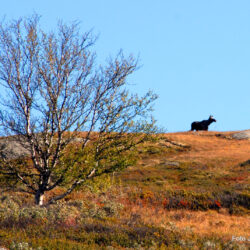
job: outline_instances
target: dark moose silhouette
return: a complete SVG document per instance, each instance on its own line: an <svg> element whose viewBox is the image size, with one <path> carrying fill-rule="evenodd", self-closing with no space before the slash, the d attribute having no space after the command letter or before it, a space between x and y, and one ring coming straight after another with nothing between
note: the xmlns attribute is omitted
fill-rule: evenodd
<svg viewBox="0 0 250 250"><path fill-rule="evenodd" d="M210 115L209 119L207 120L199 121L201 122L196 121L191 124L191 131L197 130L195 131L203 130L207 131L208 130L208 126L213 122L217 122L216 121L213 117L213 116Z"/></svg>

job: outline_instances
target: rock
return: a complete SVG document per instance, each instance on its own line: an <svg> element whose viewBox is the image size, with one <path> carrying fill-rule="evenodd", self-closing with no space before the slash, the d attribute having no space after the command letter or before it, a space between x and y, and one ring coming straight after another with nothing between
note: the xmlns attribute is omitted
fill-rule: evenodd
<svg viewBox="0 0 250 250"><path fill-rule="evenodd" d="M161 165L168 166L172 166L179 167L180 163L175 161L165 161L161 162Z"/></svg>
<svg viewBox="0 0 250 250"><path fill-rule="evenodd" d="M0 140L0 152L3 157L9 159L16 159L20 157L30 156L30 152L28 149L29 146L28 143L23 143L18 140L14 137L8 137L10 138L5 138Z"/></svg>
<svg viewBox="0 0 250 250"><path fill-rule="evenodd" d="M232 138L235 139L241 140L242 139L250 139L250 130L244 130L246 131L239 132L232 135Z"/></svg>
<svg viewBox="0 0 250 250"><path fill-rule="evenodd" d="M8 159L16 159L24 157L31 156L31 153L29 149L30 147L29 143L27 142L22 141L21 139L16 136L11 136L9 137L4 137L0 138L0 158L2 157ZM84 142L85 139L83 138L74 138L71 143L80 143ZM86 143L87 143L90 141L88 140Z"/></svg>

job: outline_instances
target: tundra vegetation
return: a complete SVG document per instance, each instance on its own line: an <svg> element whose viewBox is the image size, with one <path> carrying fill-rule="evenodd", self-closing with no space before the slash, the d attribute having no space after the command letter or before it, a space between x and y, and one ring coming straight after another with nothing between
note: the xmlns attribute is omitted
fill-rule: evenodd
<svg viewBox="0 0 250 250"><path fill-rule="evenodd" d="M10 190L1 190L0 201L0 239L1 245L13 249L19 249L23 247L37 249L120 249L128 248L141 249L248 249L247 240L235 240L235 237L246 237L249 229L249 197L250 144L249 140L236 140L227 132L219 133L206 131L199 134L188 133L162 134L160 140L144 143L137 146L138 155L131 156L137 158L137 162L121 172L111 173L93 179L87 186L83 186L57 202L48 206L34 206L32 197L26 193L17 193ZM65 187L60 187L48 195L54 196Z"/></svg>
<svg viewBox="0 0 250 250"><path fill-rule="evenodd" d="M132 116L136 112L147 111L141 107L153 100L151 94L146 95L144 99L138 99L139 107L133 106L137 101L131 103L118 118L118 123L108 126L109 116L119 111L119 102L125 103L127 96L123 99L118 95L120 88L110 89L108 93L114 93L114 103L111 98L99 104L104 113L91 113L92 117L102 117L93 124L104 130L81 132L81 129L91 125L92 120L88 120L82 128L77 122L68 130L62 131L68 120L64 120L58 132L59 116L70 118L71 113L65 109L58 114L52 107L50 114L48 103L55 105L58 109L63 105L61 95L59 104L52 102L54 91L52 87L46 87L48 83L42 77L39 81L43 89L35 85L32 108L34 117L29 121L32 132L29 141L25 136L27 123L21 124L26 119L21 108L15 102L15 94L12 98L1 112L7 117L2 122L5 127L4 131L12 135L9 140L17 138L29 154L19 158L11 157L2 149L2 156L0 182L0 247L12 249L183 249L248 249L249 213L250 201L249 196L250 144L249 140L236 140L229 131L221 133L204 131L197 134L188 132L180 133L158 134L156 139L151 135L155 128L153 123L136 123L138 116ZM38 188L41 183L42 174L34 166L34 162L44 161L48 148L50 165L56 151L59 157L52 171L48 185L52 185L60 181L56 187L46 192L43 206L34 205L35 192L27 184ZM111 76L114 64L109 64L108 68L96 70L90 79L103 79L99 73L105 71L105 77ZM7 63L15 63L11 66L13 81L19 77L15 74L16 62L6 58ZM52 65L47 77L58 87ZM117 59L124 70L128 63L120 54ZM3 31L9 32L22 22L18 21ZM67 108L74 107L76 99L67 102ZM83 180L80 185L76 185L73 193L72 185L78 180ZM91 98L97 89L92 90L85 98ZM101 91L106 86L104 79L99 87ZM61 94L75 91L67 87ZM41 103L41 108L36 104L42 97L46 97ZM64 142L57 152L58 140ZM25 22L25 27L29 27L30 21L37 18ZM11 87L16 91L23 86ZM51 91L42 96L46 88ZM29 80L29 74L21 79ZM81 110L76 110L74 115L80 114ZM17 40L6 39L16 44ZM46 136L48 137L50 144L46 144ZM52 32L50 41L54 43ZM40 120L44 114L47 119ZM48 42L44 36L42 42ZM20 115L20 121L14 119ZM135 119L126 120L131 116ZM76 76L76 71L70 80ZM113 76L114 84L117 78ZM42 127L47 129L42 133ZM33 150L36 155L32 158ZM25 64L23 70L29 66ZM12 85L4 84L8 88ZM46 63L41 60L37 63ZM113 85L112 79L109 84Z"/></svg>

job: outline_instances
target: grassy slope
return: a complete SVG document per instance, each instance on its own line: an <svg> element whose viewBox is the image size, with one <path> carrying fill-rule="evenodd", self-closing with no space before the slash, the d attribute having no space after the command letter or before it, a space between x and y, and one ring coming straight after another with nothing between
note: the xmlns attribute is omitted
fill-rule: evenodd
<svg viewBox="0 0 250 250"><path fill-rule="evenodd" d="M139 187L142 199L146 200L147 205L143 208L139 205L131 207L131 210L143 216L144 221L158 225L165 225L170 221L174 222L176 226L182 228L191 227L194 232L204 237L208 235L216 235L222 238L229 240L235 235L246 235L250 228L249 222L249 176L250 164L240 165L250 159L250 140L233 140L230 136L233 132L226 132L222 133L214 132L204 132L194 133L186 132L184 133L174 133L163 135L169 140L177 142L187 147L182 147L168 148L169 144L162 140L157 146L149 147L137 166L129 168L128 171L121 173L121 178L128 186ZM214 209L203 209L202 205L197 209L190 210L187 203L186 207L184 201L191 202L196 196L203 198L202 195L206 195L214 202L219 201L218 206L210 206ZM181 195L177 202L172 202L172 206L169 210L157 208L148 204L155 201L156 195L168 197L172 195ZM242 194L247 195L243 203L237 200L242 198ZM197 200L202 203L204 199ZM183 204L180 203L182 198Z"/></svg>
<svg viewBox="0 0 250 250"><path fill-rule="evenodd" d="M56 249L56 246L66 245L65 249L95 249L111 245L120 248L128 247L137 248L141 246L146 247L184 249L206 248L211 249L238 249L237 243L248 244L244 242L231 242L232 236L243 236L248 237L249 227L249 174L250 164L240 165L250 159L250 140L239 140L231 139L231 132L202 132L196 133L186 132L165 134L161 140L154 144L147 144L140 147L140 157L137 165L129 167L128 169L105 180L105 185L97 183L94 189L100 192L79 191L71 195L65 202L60 205L60 213L57 207L51 207L49 211L39 211L40 215L33 215L17 212L16 218L1 215L0 243L8 248L13 241L19 242L24 240L34 247L41 246L46 249ZM12 206L9 211L13 214L13 206L21 212L25 207L21 202L7 201L4 206ZM29 197L22 197L23 201L29 202ZM22 220L26 222L25 226L19 226ZM41 225L37 227L37 219ZM56 236L50 238L51 234Z"/></svg>
<svg viewBox="0 0 250 250"><path fill-rule="evenodd" d="M174 142L184 145L184 147L173 146L163 139L155 145L150 146L148 145L143 148L144 152L138 165L129 169L121 174L123 180L127 182L134 179L137 184L141 179L144 184L144 182L155 178L155 180L159 179L159 185L164 187L171 183L171 187L177 187L193 188L198 185L202 188L215 183L220 186L225 185L226 188L249 184L249 167L241 167L240 164L246 161L250 158L250 140L236 140L230 139L230 133L202 132L197 133L174 133L164 135L165 138ZM171 166L171 161L180 163L179 166ZM151 185L154 183L148 183Z"/></svg>

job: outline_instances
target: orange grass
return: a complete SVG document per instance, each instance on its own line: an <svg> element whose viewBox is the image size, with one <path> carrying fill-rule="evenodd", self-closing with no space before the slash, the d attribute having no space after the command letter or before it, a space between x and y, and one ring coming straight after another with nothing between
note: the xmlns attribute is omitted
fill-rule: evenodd
<svg viewBox="0 0 250 250"><path fill-rule="evenodd" d="M240 163L249 159L250 157L250 140L242 140L230 139L230 135L234 132L184 132L180 133L173 133L165 134L165 136L171 140L181 142L190 146L191 147L189 151L184 151L173 155L168 158L172 160L185 161L193 161L205 163L210 163L219 162L223 166L227 166Z"/></svg>
<svg viewBox="0 0 250 250"><path fill-rule="evenodd" d="M244 193L249 193L249 178L248 165L243 167L240 164L250 159L250 140L241 140L231 139L230 137L233 132L182 132L180 133L170 133L162 135L168 140L159 142L143 145L139 161L135 166L131 166L121 173L113 175L114 180L106 190L97 194L92 192L88 189L80 189L67 197L65 201L72 204L74 200L86 201L86 206L91 203L96 204L98 209L104 208L105 202L109 201L116 202L123 205L123 209L119 210L119 214L109 218L106 217L99 221L100 225L105 221L114 220L119 225L139 225L145 224L149 227L161 227L174 231L180 232L184 239L193 238L199 241L205 238L219 238L225 241L231 241L233 236L249 237L250 227L250 217L246 211L248 206L244 204L244 216L229 214L229 209L221 206L219 201L214 201L219 204L217 210L197 211L192 211L183 208L187 205L185 199L178 210L174 209L168 210L164 208L163 203L168 191L174 190L178 190L186 192L190 190L195 194L210 193L214 191L223 192L227 190L231 196L234 191L238 194ZM75 225L76 221L72 215L68 215L68 219L64 222L66 226ZM173 141L180 145L186 145L186 147L172 145L169 141ZM174 161L178 165L167 165L166 161ZM61 190L59 187L48 195L55 194ZM144 146L150 146L149 151L145 150ZM21 198L26 202L27 196ZM81 133L81 136L86 136L86 133ZM95 133L91 134L94 138ZM155 151L153 147L157 147Z"/></svg>
<svg viewBox="0 0 250 250"><path fill-rule="evenodd" d="M132 220L137 217L143 223L152 225L156 226L160 226L164 228L169 228L173 224L176 230L180 230L187 233L194 233L202 237L209 237L216 236L222 239L227 240L231 240L233 236L242 236L247 237L250 230L250 220L249 216L234 216L230 215L223 209L219 212L210 210L208 211L187 211L189 210L168 211L162 208L158 207L133 205L134 206L127 206L123 212L120 218L129 218Z"/></svg>
<svg viewBox="0 0 250 250"><path fill-rule="evenodd" d="M201 132L185 132L162 134L163 140L149 146L157 148L160 153L149 153L147 152L141 153L141 157L136 166L132 166L118 175L126 183L143 186L147 180L147 186L152 190L157 182L160 189L165 189L172 186L173 188L185 186L185 189L189 189L188 185L196 182L198 186L200 180L204 181L215 187L214 184L222 185L226 188L238 184L249 185L250 176L248 168L239 166L242 163L250 159L250 140L243 140L231 139L230 135L234 132L211 132L203 131ZM172 161L182 163L181 169L177 167L164 167L165 162L170 162ZM173 144L171 149L168 142L170 141L187 147L177 147ZM186 182L180 181L185 178L191 180ZM151 176L155 179L150 182ZM206 178L206 174L211 176ZM164 137L167 140L164 142ZM147 143L144 147L146 149Z"/></svg>
<svg viewBox="0 0 250 250"><path fill-rule="evenodd" d="M234 190L234 185L245 185L243 189L247 192L249 184L249 173L247 168L239 166L240 164L250 159L250 140L242 140L232 139L231 135L236 132L180 132L178 133L170 133L162 135L168 140L172 141L188 146L183 150L167 150L157 154L142 154L140 160L137 165L129 168L119 175L123 182L128 184L129 193L137 193L143 186L138 183L144 183L148 177L155 178L154 182L147 181L146 190L154 192L159 192L176 187L187 190L193 187L192 183L195 183L200 173L201 187L205 191L209 192L218 184L218 191L221 184L223 190ZM130 203L122 202L125 207L121 215L124 220L136 221L145 223L149 225L168 227L171 222L180 230L184 233L188 232L187 228L191 228L190 233L192 232L201 237L211 237L216 236L227 241L232 239L232 236L242 236L247 237L250 230L250 217L245 214L244 216L234 215L230 215L228 209L222 208L217 211L213 210L203 211L190 211L185 209L173 210L166 210L161 206L150 203L146 204L138 202ZM164 161L170 161L181 162L187 166L189 170L185 173L190 179L190 186L184 186L178 176L180 173L184 174L185 168L171 167L160 167ZM163 177L163 185L159 187L158 191L154 187L155 183ZM211 173L210 179L207 180L210 185L205 186L206 175L202 176L203 173ZM138 185L139 190L132 190ZM197 177L192 174L198 174ZM163 142L161 145L164 148ZM197 191L199 186L197 184Z"/></svg>

